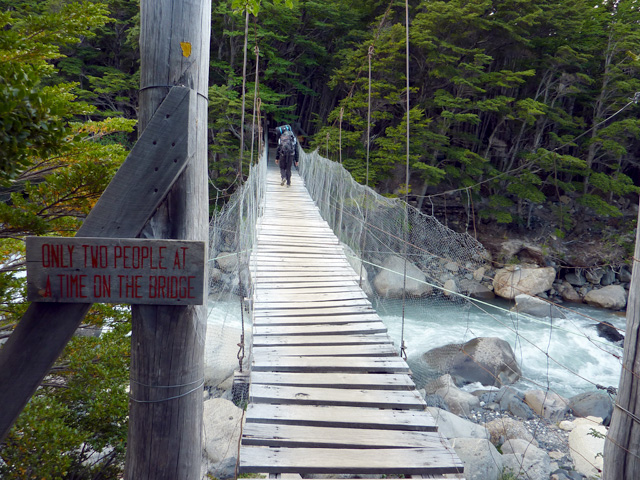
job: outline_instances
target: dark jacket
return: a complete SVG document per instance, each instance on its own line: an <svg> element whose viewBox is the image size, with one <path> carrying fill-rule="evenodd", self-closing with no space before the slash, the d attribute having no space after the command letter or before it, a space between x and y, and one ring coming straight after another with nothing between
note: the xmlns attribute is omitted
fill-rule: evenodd
<svg viewBox="0 0 640 480"><path fill-rule="evenodd" d="M292 160L297 164L299 160L299 153L297 145L294 150L294 154L288 156L294 158L283 158L287 155L282 154L281 145L278 145L276 152L276 157L275 157L278 161L282 158L283 161L279 164L281 168L286 168L288 163Z"/></svg>

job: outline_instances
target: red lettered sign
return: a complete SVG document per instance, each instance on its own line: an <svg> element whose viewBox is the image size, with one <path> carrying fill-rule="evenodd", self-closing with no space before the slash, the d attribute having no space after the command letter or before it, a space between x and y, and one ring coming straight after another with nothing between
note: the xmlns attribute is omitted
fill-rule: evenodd
<svg viewBox="0 0 640 480"><path fill-rule="evenodd" d="M177 305L200 305L204 304L205 267L205 243L193 241L100 238L27 237L26 247L27 261L27 297L29 301L49 302L154 304Z"/></svg>

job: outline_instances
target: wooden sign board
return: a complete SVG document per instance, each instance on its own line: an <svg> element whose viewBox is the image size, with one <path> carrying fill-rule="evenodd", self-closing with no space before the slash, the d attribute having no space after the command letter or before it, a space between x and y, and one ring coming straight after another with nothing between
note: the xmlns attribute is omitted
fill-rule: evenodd
<svg viewBox="0 0 640 480"><path fill-rule="evenodd" d="M205 243L196 241L130 239L89 237L85 238L41 237L26 237L27 274L27 300L37 302L156 304L169 305L202 305L204 301Z"/></svg>

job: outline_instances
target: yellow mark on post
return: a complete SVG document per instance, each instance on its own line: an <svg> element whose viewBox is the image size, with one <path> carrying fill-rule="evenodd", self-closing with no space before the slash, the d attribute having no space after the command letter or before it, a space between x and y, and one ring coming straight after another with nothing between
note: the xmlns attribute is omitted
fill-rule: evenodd
<svg viewBox="0 0 640 480"><path fill-rule="evenodd" d="M181 42L180 44L182 49L183 55L183 56L188 57L191 55L191 50L192 48L191 43L187 42Z"/></svg>

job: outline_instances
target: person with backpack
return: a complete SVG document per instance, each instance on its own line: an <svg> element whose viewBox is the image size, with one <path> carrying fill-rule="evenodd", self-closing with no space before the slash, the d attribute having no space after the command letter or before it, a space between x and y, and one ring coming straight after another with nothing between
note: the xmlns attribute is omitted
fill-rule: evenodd
<svg viewBox="0 0 640 480"><path fill-rule="evenodd" d="M299 153L296 147L296 141L294 135L290 130L286 130L281 134L276 152L276 164L280 166L281 180L281 187L287 182L287 186L291 186L291 172L292 164L295 163L296 168L298 165Z"/></svg>

